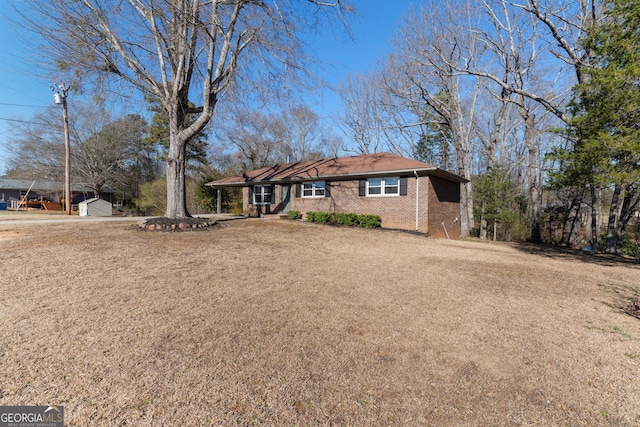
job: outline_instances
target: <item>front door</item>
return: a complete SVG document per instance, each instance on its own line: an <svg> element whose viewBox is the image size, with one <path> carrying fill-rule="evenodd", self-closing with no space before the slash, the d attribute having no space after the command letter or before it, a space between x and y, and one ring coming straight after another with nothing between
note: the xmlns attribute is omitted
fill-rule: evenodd
<svg viewBox="0 0 640 427"><path fill-rule="evenodd" d="M291 208L291 185L289 184L285 184L281 185L281 202L282 208L281 212L283 213L287 213Z"/></svg>

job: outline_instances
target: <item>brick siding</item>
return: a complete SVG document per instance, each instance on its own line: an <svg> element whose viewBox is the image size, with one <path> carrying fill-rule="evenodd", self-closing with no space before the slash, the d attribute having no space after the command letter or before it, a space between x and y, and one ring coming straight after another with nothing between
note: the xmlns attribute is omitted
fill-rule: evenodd
<svg viewBox="0 0 640 427"><path fill-rule="evenodd" d="M460 190L459 184L433 177L424 176L419 178L407 177L407 196L359 196L359 180L330 181L330 197L296 198L296 184L292 184L290 195L291 204L290 209L297 210L304 214L309 211L332 212L349 212L361 214L378 214L382 220L382 227L427 232L434 236L446 238L445 226L450 238L457 239L460 234L459 218L460 212L459 204ZM275 204L256 206L248 206L249 188L243 188L243 206L257 208L259 213L270 214L282 211L285 205L282 200L282 193L280 185L274 186ZM418 216L416 229L416 184L418 188Z"/></svg>
<svg viewBox="0 0 640 427"><path fill-rule="evenodd" d="M430 177L429 184L429 198L428 203L429 207L428 218L428 226L429 232L432 236L444 238L449 237L453 239L458 239L461 231L459 217L460 219L460 184L434 177Z"/></svg>

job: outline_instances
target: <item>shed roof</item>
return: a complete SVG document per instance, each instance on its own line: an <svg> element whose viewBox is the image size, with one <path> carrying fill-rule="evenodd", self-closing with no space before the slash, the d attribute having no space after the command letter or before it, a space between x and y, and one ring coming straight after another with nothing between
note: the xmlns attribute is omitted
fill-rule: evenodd
<svg viewBox="0 0 640 427"><path fill-rule="evenodd" d="M395 174L400 175L412 175L416 173L421 176L428 175L438 176L444 179L460 183L468 181L457 175L438 168L433 165L386 152L366 155L316 160L276 165L276 166L249 171L237 176L227 177L208 183L209 186L246 186L258 183L281 183L307 181L321 179L355 179L370 176Z"/></svg>
<svg viewBox="0 0 640 427"><path fill-rule="evenodd" d="M12 178L0 178L0 189L15 190L27 190L30 188L34 191L63 191L64 183L60 182L40 180L10 179ZM80 183L72 183L72 191L79 192L91 192L93 191L88 185ZM105 186L103 189L103 193L113 193L112 189Z"/></svg>
<svg viewBox="0 0 640 427"><path fill-rule="evenodd" d="M111 202L108 201L100 198L90 198L79 203L82 204L87 204L87 205L96 203L101 204L107 204L111 206L112 205Z"/></svg>

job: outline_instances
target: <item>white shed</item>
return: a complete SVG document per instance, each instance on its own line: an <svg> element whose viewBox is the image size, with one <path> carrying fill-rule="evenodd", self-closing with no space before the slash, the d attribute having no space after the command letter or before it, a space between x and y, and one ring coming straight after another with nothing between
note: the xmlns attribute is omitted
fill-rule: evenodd
<svg viewBox="0 0 640 427"><path fill-rule="evenodd" d="M112 216L112 204L105 200L98 198L92 198L79 203L78 207L79 211L79 216Z"/></svg>

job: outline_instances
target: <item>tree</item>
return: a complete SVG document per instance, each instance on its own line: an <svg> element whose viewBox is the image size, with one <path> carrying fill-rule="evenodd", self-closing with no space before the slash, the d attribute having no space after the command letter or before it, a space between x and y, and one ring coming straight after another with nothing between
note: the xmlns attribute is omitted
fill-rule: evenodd
<svg viewBox="0 0 640 427"><path fill-rule="evenodd" d="M548 46L541 39L539 32L540 23L535 19L531 19L531 12L499 0L483 0L484 8L490 24L489 29L480 31L478 41L495 60L496 65L501 71L502 81L499 85L491 79L486 80L499 90L502 109L515 106L521 123L521 141L519 145L523 145L525 153L520 162L524 164L522 188L527 192L531 226L530 241L541 242L540 218L542 197L542 179L540 169L540 143L543 132L539 125L548 113L541 107L540 103L526 97L523 92L529 89L544 93L544 98L550 102L554 100L554 90L545 89L534 71L540 69L544 59L550 54ZM504 116L500 115L500 127L505 126Z"/></svg>
<svg viewBox="0 0 640 427"><path fill-rule="evenodd" d="M279 138L276 127L273 122L273 117L261 111L249 111L242 108L238 108L228 113L227 119L217 130L218 138L223 142L232 146L242 171L258 169L278 163Z"/></svg>
<svg viewBox="0 0 640 427"><path fill-rule="evenodd" d="M606 4L606 19L594 28L584 42L585 49L592 53L593 65L584 71L588 77L584 82L576 85L574 106L575 116L569 123L574 126L573 132L578 137L572 149L563 153L567 163L563 175L596 186L612 186L613 190L606 233L606 253L616 253L621 250L627 225L640 201L640 88L638 84L640 77L640 31L640 7L637 3L618 0L608 0Z"/></svg>
<svg viewBox="0 0 640 427"><path fill-rule="evenodd" d="M307 106L300 104L283 110L275 119L276 134L280 141L280 161L286 161L293 162L324 158L328 156L331 149L341 145L340 139L333 135L330 129L323 125L318 114Z"/></svg>
<svg viewBox="0 0 640 427"><path fill-rule="evenodd" d="M58 69L82 80L97 76L105 83L119 82L139 90L143 95L156 97L167 114L169 125L169 147L166 160L167 198L166 217L173 218L190 216L186 204L186 144L206 127L212 118L217 104L233 86L252 83L257 87L273 85L278 71L300 71L305 58L301 51L301 31L314 27L332 12L337 16L349 9L344 1L307 0L305 8L296 0L283 0L276 2L263 2L252 0L207 1L195 0L170 0L162 1L140 0L54 0L48 1L26 0L31 12L26 14L36 32L47 40L46 53ZM191 113L195 116L192 122L186 120ZM190 107L190 100L198 104L196 108Z"/></svg>
<svg viewBox="0 0 640 427"><path fill-rule="evenodd" d="M34 179L38 178L61 182L65 179L63 130L59 118L59 112L55 106L51 106L44 111L37 114L29 120L21 123L17 126L8 146L11 155L6 176L11 178Z"/></svg>
<svg viewBox="0 0 640 427"><path fill-rule="evenodd" d="M151 147L156 147L161 150L160 158L166 160L170 142L170 137L169 120L165 110L157 99L147 98L148 105L147 110L154 113L149 128L149 134L144 143ZM208 166L207 154L208 148L208 132L204 129L187 142L185 155L186 163L186 170L202 170ZM193 114L190 114L185 117L185 126L190 125L194 119ZM189 102L189 108L195 108L195 104Z"/></svg>
<svg viewBox="0 0 640 427"><path fill-rule="evenodd" d="M344 105L344 111L339 119L339 125L345 134L349 136L356 143L355 151L359 154L370 154L378 152L382 149L383 132L381 126L379 107L379 92L378 83L372 75L358 74L348 75L343 83L339 85L337 92Z"/></svg>
<svg viewBox="0 0 640 427"><path fill-rule="evenodd" d="M451 153L452 137L449 129L434 121L435 122L428 122L424 125L425 131L421 134L419 139L414 148L414 158L420 161L432 164L444 170L450 171L454 169L451 163Z"/></svg>
<svg viewBox="0 0 640 427"><path fill-rule="evenodd" d="M498 73L486 66L486 62L476 62L472 56L466 57L463 61L449 62L457 71L485 79L497 85L509 93L512 102L516 104L524 124L524 140L528 152L526 173L529 189L532 228L531 239L538 242L540 238L539 216L540 208L541 180L535 166L535 159L540 157L536 150L536 118L534 114L534 104L538 104L566 124L570 123L571 117L566 98L554 90L556 86L568 88L574 83L584 83L587 78L586 70L592 65L592 53L580 42L587 38L603 13L598 0L583 0L579 2L559 2L540 0L523 0L514 2L506 0L485 0L482 5L490 17L493 33L488 33L481 29L477 29L479 36L475 37L476 53L493 52L506 73ZM553 73L558 76L572 76L565 71L572 71L573 82L560 79L547 79L547 86L541 84L542 80L533 78L537 67L545 76L551 73L550 68L540 69L540 64L551 63L557 67ZM592 225L596 224L596 192L594 187L592 193ZM594 227L593 236L597 234Z"/></svg>
<svg viewBox="0 0 640 427"><path fill-rule="evenodd" d="M130 115L125 118L116 120L106 124L98 131L84 140L74 145L72 156L74 167L74 173L82 178L99 198L105 186L113 185L119 181L122 176L126 174L127 163L133 159L135 147L139 145L146 131L147 124L140 116Z"/></svg>
<svg viewBox="0 0 640 427"><path fill-rule="evenodd" d="M323 158L331 155L331 150L341 145L340 139L333 135L330 129L322 124L320 116L306 105L296 105L274 113L235 107L226 117L224 125L220 126L217 133L220 140L232 146L237 150L236 155L243 171L257 169L279 163L294 162Z"/></svg>
<svg viewBox="0 0 640 427"><path fill-rule="evenodd" d="M497 240L498 226L501 225L508 231L510 226L516 222L522 210L522 198L518 194L513 183L510 178L507 170L501 167L495 167L490 169L483 175L476 180L474 187L474 214L478 219L480 223L486 222L493 233L493 240ZM486 232L480 234L481 239L486 239Z"/></svg>
<svg viewBox="0 0 640 427"><path fill-rule="evenodd" d="M473 11L468 4L446 4L411 11L405 20L393 53L389 56L381 73L383 93L380 98L384 113L381 120L387 122L383 126L388 141L405 139L409 142L407 151L412 155L416 143L423 134L427 134L427 128L435 123L450 135L455 156L456 174L470 180L473 145L477 126L478 100L483 89L478 78L459 74L456 67L462 67L463 50L472 44L470 39L460 40L469 32L462 29L473 16ZM460 211L461 236L467 237L473 224L473 208L472 183L461 184Z"/></svg>
<svg viewBox="0 0 640 427"><path fill-rule="evenodd" d="M71 110L71 130L70 134L71 152L71 176L73 181L85 183L99 196L106 185L122 192L126 192L125 186L129 185L134 165L140 161L138 150L146 132L147 124L140 116L131 115L113 120L107 112L97 104L88 105L75 103ZM25 124L16 132L17 136L12 142L12 155L8 176L19 178L62 181L65 169L64 164L65 151L62 126L56 121L51 107Z"/></svg>

